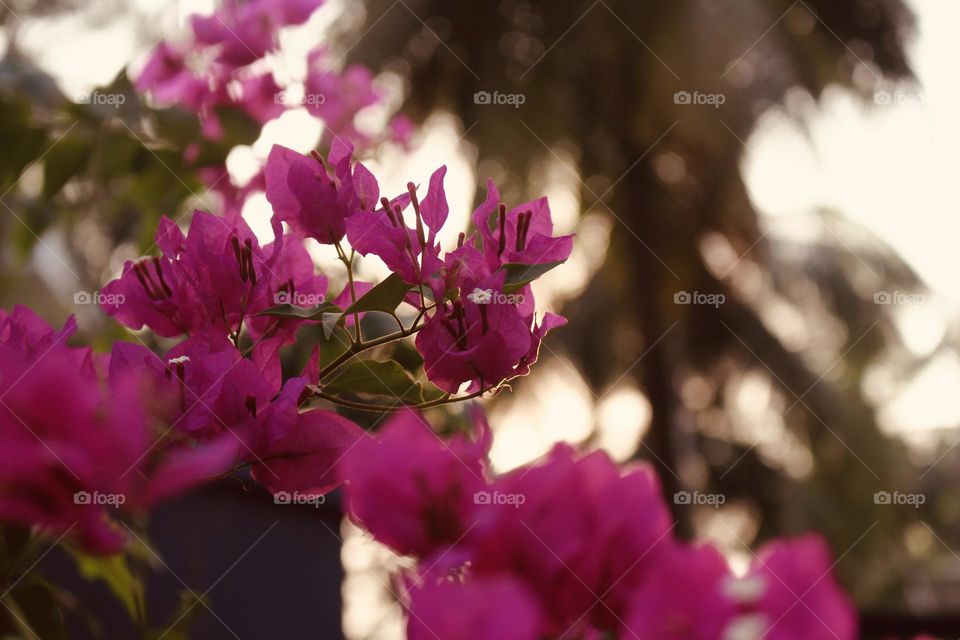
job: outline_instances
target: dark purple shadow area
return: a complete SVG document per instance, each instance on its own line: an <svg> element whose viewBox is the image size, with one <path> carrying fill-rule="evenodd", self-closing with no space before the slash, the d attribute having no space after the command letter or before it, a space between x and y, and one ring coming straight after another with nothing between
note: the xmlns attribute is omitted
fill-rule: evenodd
<svg viewBox="0 0 960 640"><path fill-rule="evenodd" d="M342 639L341 614L340 510L338 496L328 496L325 504L318 506L275 504L273 498L258 488L246 489L233 479L206 487L154 510L150 524L150 541L169 569L161 566L148 579L148 603L152 625L165 630L175 620L185 583L197 596L206 593L210 611L198 603L192 613L197 615L186 637L199 640L258 640L264 638L293 638ZM66 588L77 600L67 620L70 639L135 639L142 636L104 584L81 579L72 560L58 548L44 558L41 570L53 582ZM85 617L101 628L99 634L91 631ZM171 632L164 640L177 640L183 637Z"/></svg>

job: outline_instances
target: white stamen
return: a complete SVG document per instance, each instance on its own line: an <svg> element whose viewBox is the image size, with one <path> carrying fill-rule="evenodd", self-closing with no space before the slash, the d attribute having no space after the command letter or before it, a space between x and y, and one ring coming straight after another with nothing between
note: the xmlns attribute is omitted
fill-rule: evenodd
<svg viewBox="0 0 960 640"><path fill-rule="evenodd" d="M769 627L769 623L767 617L761 614L751 614L738 617L726 628L723 636L723 640L760 640Z"/></svg>
<svg viewBox="0 0 960 640"><path fill-rule="evenodd" d="M735 602L741 604L750 604L759 600L763 595L766 590L766 580L761 576L756 575L739 578L732 578L726 581L723 585L723 593L729 598Z"/></svg>
<svg viewBox="0 0 960 640"><path fill-rule="evenodd" d="M182 363L190 362L190 356L184 355L168 360L168 364L173 365L184 364Z"/></svg>

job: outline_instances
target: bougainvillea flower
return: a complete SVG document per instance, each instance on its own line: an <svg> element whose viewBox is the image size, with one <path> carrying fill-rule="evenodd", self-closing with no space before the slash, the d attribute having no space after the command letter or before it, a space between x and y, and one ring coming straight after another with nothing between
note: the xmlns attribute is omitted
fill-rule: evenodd
<svg viewBox="0 0 960 640"><path fill-rule="evenodd" d="M189 277L196 292L207 322L229 332L237 332L242 321L260 310L254 305L258 284L268 276L265 265L266 259L253 232L242 218L229 219L195 210L178 264Z"/></svg>
<svg viewBox="0 0 960 640"><path fill-rule="evenodd" d="M483 253L489 269L494 270L507 263L532 265L566 261L572 250L572 235L554 237L552 219L547 198L542 198L520 205L509 210L499 202L499 195L493 182L488 180L486 200L475 211L472 217L483 241Z"/></svg>
<svg viewBox="0 0 960 640"><path fill-rule="evenodd" d="M179 103L186 108L197 109L203 102L208 89L206 80L195 74L186 64L186 53L165 42L160 42L151 53L145 65L136 79L135 86L140 92L148 92L159 102L165 104Z"/></svg>
<svg viewBox="0 0 960 640"><path fill-rule="evenodd" d="M446 167L442 166L431 175L427 192L422 201L418 198L416 186L409 182L406 197L397 198L392 201L382 198L380 208L374 211L362 211L347 221L347 234L352 247L362 255L376 255L394 272L399 274L409 284L424 284L444 265L439 256L440 246L435 242L437 233L445 223L449 210L443 186ZM412 205L414 216L414 229L407 228L402 212L408 203Z"/></svg>
<svg viewBox="0 0 960 640"><path fill-rule="evenodd" d="M281 304L287 304L299 307L313 307L323 303L326 299L328 281L325 275L317 273L313 260L299 238L293 234L283 235L278 221L274 219L275 240L265 246L262 253L265 257L251 306L256 312ZM303 320L258 316L250 314L249 325L252 338L257 339L265 335L281 335L285 344L292 340L294 332L302 324Z"/></svg>
<svg viewBox="0 0 960 640"><path fill-rule="evenodd" d="M260 417L261 436L255 447L251 470L253 477L273 493L284 491L317 496L327 493L339 484L337 465L359 438L363 437L363 431L351 421L333 412L318 410L299 412L298 406L307 382L304 378L293 378L287 382L279 396L268 406Z"/></svg>
<svg viewBox="0 0 960 640"><path fill-rule="evenodd" d="M724 631L737 612L737 604L725 595L724 586L732 577L725 558L715 548L708 546L697 547L672 542L664 544L662 550L656 554L632 596L629 610L622 619L626 627L620 637L638 637L647 640L715 640L726 637Z"/></svg>
<svg viewBox="0 0 960 640"><path fill-rule="evenodd" d="M764 638L771 640L792 640L796 638L815 640L851 640L858 637L856 610L832 574L832 555L825 541L817 535L807 535L798 538L774 541L760 550L746 577L759 585L758 599L747 609L763 621L761 630Z"/></svg>
<svg viewBox="0 0 960 640"><path fill-rule="evenodd" d="M275 81L271 72L245 77L240 83L240 95L238 99L243 109L260 124L265 123L278 117L284 113L286 109L282 101L278 100L281 91L281 87Z"/></svg>
<svg viewBox="0 0 960 640"><path fill-rule="evenodd" d="M543 319L537 324L534 318L529 321L533 323L531 334L530 349L524 357L522 357L515 370L514 375L522 376L528 374L531 366L537 362L542 341L551 330L561 327L567 324L567 318L551 313L545 313Z"/></svg>
<svg viewBox="0 0 960 640"><path fill-rule="evenodd" d="M480 501L473 517L478 524L467 537L471 570L483 575L511 572L524 578L548 615L547 633L559 633L577 622L608 615L619 594L615 587L643 570L670 531L670 521L653 472L644 467L624 476L604 452L596 452L578 459L570 447L558 444L543 463L507 474L490 484L488 500Z"/></svg>
<svg viewBox="0 0 960 640"><path fill-rule="evenodd" d="M20 348L26 351L32 356L38 356L57 345L65 345L67 339L75 332L77 327L75 317L70 316L60 331L56 331L44 320L31 309L18 304L9 312L4 309L0 309L0 346L7 346Z"/></svg>
<svg viewBox="0 0 960 640"><path fill-rule="evenodd" d="M463 583L447 582L429 585L411 592L407 636L409 640L434 640L439 637L448 640L535 640L542 637L540 630L542 616L536 601L521 582L506 575L491 578L470 579Z"/></svg>
<svg viewBox="0 0 960 640"><path fill-rule="evenodd" d="M354 189L350 155L336 157L331 153L335 178L327 174L327 167L320 156L309 157L280 145L274 145L269 155L265 169L266 197L273 207L275 216L287 224L302 237L314 238L322 243L331 244L337 242L345 235L345 220L360 209L360 199ZM367 177L369 172L362 168L363 177Z"/></svg>
<svg viewBox="0 0 960 640"><path fill-rule="evenodd" d="M410 411L403 411L392 417L375 438L364 436L347 452L340 468L341 476L347 483L346 498L351 519L366 529L378 540L401 554L423 557L457 543L469 528L469 517L474 505L474 494L484 488L484 460L489 439L483 436L474 441L458 436L444 442L433 432L420 415Z"/></svg>
<svg viewBox="0 0 960 640"><path fill-rule="evenodd" d="M373 75L368 68L358 65L352 65L341 71L327 68L321 61L326 52L322 48L312 51L308 57L308 72L305 80L306 108L313 115L323 120L336 136L361 141L368 137L359 132L354 123L356 115L360 110L377 103L383 98L383 93L373 85Z"/></svg>
<svg viewBox="0 0 960 640"><path fill-rule="evenodd" d="M230 67L246 66L263 57L277 46L277 34L280 27L302 24L322 4L322 0L254 0L244 3L224 2L215 13L208 16L191 15L191 26L197 41L208 46L217 47L217 61Z"/></svg>
<svg viewBox="0 0 960 640"><path fill-rule="evenodd" d="M109 509L139 509L171 496L226 470L235 455L230 446L183 450L172 461L175 471L161 458L162 450L149 440L150 424L140 397L150 394L135 377L114 384L106 397L97 379L76 371L67 352L57 349L36 361L6 346L0 349L0 394L4 400L0 412L0 438L5 444L0 450L0 517L27 526L37 526L53 535L68 535L85 549L94 553L112 553L118 551L125 537L108 516ZM160 478L156 484L149 481L155 473Z"/></svg>
<svg viewBox="0 0 960 640"><path fill-rule="evenodd" d="M410 183L408 194L392 201L382 198L380 208L373 211L360 211L347 221L347 236L352 247L363 256L376 255L394 272L399 274L408 284L425 284L430 276L438 271L442 265L439 255L439 246L433 243L435 230L431 227L429 240L425 234L422 207L416 197L415 187ZM412 202L414 208L415 228L407 228L403 215L403 210L408 202ZM430 208L435 225L440 218L439 206L433 196Z"/></svg>
<svg viewBox="0 0 960 640"><path fill-rule="evenodd" d="M460 289L462 295L450 303L443 301L416 337L416 346L423 358L426 375L434 385L453 394L466 382L473 380L478 388L488 389L513 376L518 365L532 350L532 337L530 325L515 305L509 302L503 292L504 273L500 272L482 281L461 280ZM481 297L476 291L490 293Z"/></svg>
<svg viewBox="0 0 960 640"><path fill-rule="evenodd" d="M176 382L176 393L180 411L175 421L176 427L196 437L208 437L229 432L249 446L259 431L256 421L259 411L264 409L279 389L257 367L253 361L244 357L225 336L213 330L207 330L172 348L166 355L165 375Z"/></svg>
<svg viewBox="0 0 960 640"><path fill-rule="evenodd" d="M256 237L241 217L227 218L196 210L185 238L171 221L164 219L157 234L157 243L164 254L125 264L122 276L105 286L102 293L114 295L120 304L103 304L105 311L130 328L138 329L145 325L160 335L171 337L182 334L193 335L208 326L216 327L224 334L236 334L244 321L276 303L272 299L278 292L295 287L312 295L321 295L325 288L325 278L315 275L305 250L294 241L284 246L278 238L268 251L261 250Z"/></svg>
<svg viewBox="0 0 960 640"><path fill-rule="evenodd" d="M155 236L157 245L162 250L162 255L126 262L120 277L104 286L102 292L108 299L123 301L119 304L102 304L104 311L129 328L136 330L146 326L159 335L169 337L194 333L204 325L205 320L195 284L176 261L185 248L185 238L173 222L163 216Z"/></svg>

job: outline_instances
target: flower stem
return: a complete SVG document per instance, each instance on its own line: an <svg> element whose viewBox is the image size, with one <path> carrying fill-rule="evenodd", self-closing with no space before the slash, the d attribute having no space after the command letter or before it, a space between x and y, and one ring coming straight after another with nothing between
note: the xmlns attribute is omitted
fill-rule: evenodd
<svg viewBox="0 0 960 640"><path fill-rule="evenodd" d="M389 413L400 407L419 410L465 401L479 397L489 389L484 389L465 396L453 397L448 394L439 399L425 402L408 404L409 403L398 402L391 405L375 405L347 400L318 391L315 396L337 405L358 410L383 413Z"/></svg>

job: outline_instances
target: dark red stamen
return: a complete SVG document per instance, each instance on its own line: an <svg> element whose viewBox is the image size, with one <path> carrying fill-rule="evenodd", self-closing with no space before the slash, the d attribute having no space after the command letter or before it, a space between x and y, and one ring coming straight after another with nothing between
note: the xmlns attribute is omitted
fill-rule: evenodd
<svg viewBox="0 0 960 640"><path fill-rule="evenodd" d="M425 247L426 241L420 208L420 204L417 196L416 187L412 182L408 182L407 185L408 192L411 198L411 202L415 213L417 238L421 247Z"/></svg>
<svg viewBox="0 0 960 640"><path fill-rule="evenodd" d="M134 272L140 283L150 299L155 301L163 299L162 297L154 291L150 283L148 282L149 278L149 274L146 270L141 262L134 263Z"/></svg>
<svg viewBox="0 0 960 640"><path fill-rule="evenodd" d="M251 284L255 284L257 279L254 267L253 258L252 240L248 238L245 241L244 254L247 274Z"/></svg>
<svg viewBox="0 0 960 640"><path fill-rule="evenodd" d="M247 271L246 267L247 265L244 252L241 248L239 241L236 235L231 235L231 244L233 248L235 257L239 267L241 282L247 282Z"/></svg>
<svg viewBox="0 0 960 640"><path fill-rule="evenodd" d="M482 335L486 335L489 329L488 318L488 309L486 305L481 304L477 305L481 316L482 324Z"/></svg>
<svg viewBox="0 0 960 640"><path fill-rule="evenodd" d="M504 204L500 204L499 209L499 239L498 256L502 255L506 245L505 227L506 221L506 208Z"/></svg>
<svg viewBox="0 0 960 640"><path fill-rule="evenodd" d="M516 243L515 247L516 251L521 251L525 248L527 233L528 233L530 221L532 217L532 211L527 211L518 216L517 224Z"/></svg>
<svg viewBox="0 0 960 640"><path fill-rule="evenodd" d="M457 321L460 337L458 341L462 349L466 349L468 345L465 322L465 313L461 300L456 300L453 304L453 314Z"/></svg>
<svg viewBox="0 0 960 640"><path fill-rule="evenodd" d="M464 232L460 232L458 237L457 246L459 248L463 246L465 239L465 234Z"/></svg>
<svg viewBox="0 0 960 640"><path fill-rule="evenodd" d="M184 380L185 376L185 365L183 361L178 361L175 366L176 370L176 375L179 381L180 401L180 406L181 412L186 412L185 384Z"/></svg>
<svg viewBox="0 0 960 640"><path fill-rule="evenodd" d="M159 257L153 257L153 263L162 289L168 298L172 296L172 291L165 281L162 270L161 261Z"/></svg>

